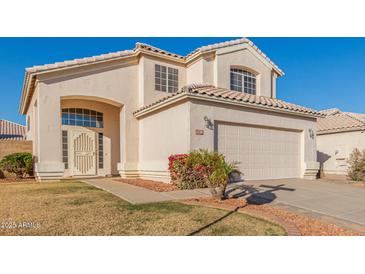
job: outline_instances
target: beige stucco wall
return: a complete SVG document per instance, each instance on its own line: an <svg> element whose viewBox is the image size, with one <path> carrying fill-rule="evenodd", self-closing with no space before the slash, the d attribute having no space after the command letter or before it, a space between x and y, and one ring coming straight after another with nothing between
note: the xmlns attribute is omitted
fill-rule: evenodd
<svg viewBox="0 0 365 274"><path fill-rule="evenodd" d="M27 123L27 126L26 139L29 140L33 141L32 152L35 162L37 162L38 156L38 144L37 140L38 136L38 106L37 108L38 100L38 85L31 100L29 108L26 117L27 115L26 121L28 122L29 121L29 126ZM28 119L29 116L29 120Z"/></svg>
<svg viewBox="0 0 365 274"><path fill-rule="evenodd" d="M285 114L262 110L255 110L240 106L231 106L198 100L193 100L156 111L140 118L140 161L136 168L136 176L140 175L145 178L150 179L168 180L167 176L168 156L172 154L185 153L194 149L203 148L211 150L215 150L215 144L214 127L210 129L206 127L205 115L211 121L213 125L217 122L228 122L233 123L263 126L274 128L293 130L299 132L301 136L301 173L303 177L307 169L318 168L316 152L316 138L310 138L309 130L315 130L316 123L316 119ZM204 130L203 135L197 135L195 130Z"/></svg>
<svg viewBox="0 0 365 274"><path fill-rule="evenodd" d="M195 83L199 84L203 83L204 84L214 85L216 84L215 79L215 56L211 54L207 54L198 59L193 61L194 62L189 63L186 69L187 77L186 82L187 80L187 84L195 84ZM230 77L229 74L228 77Z"/></svg>
<svg viewBox="0 0 365 274"><path fill-rule="evenodd" d="M257 95L271 97L272 90L275 86L272 85L272 70L265 63L265 62L254 53L244 46L239 45L232 47L218 50L215 62L215 67L216 71L215 74L216 78L215 80L216 86L224 88L230 89L230 71L231 67L241 68L249 70L256 74L257 86Z"/></svg>
<svg viewBox="0 0 365 274"><path fill-rule="evenodd" d="M179 89L186 85L186 70L184 65L175 62L167 61L159 59L153 57L141 56L139 63L139 107L145 106L150 104L160 99L169 95L169 93L155 90L155 64L157 64L173 68L178 70Z"/></svg>
<svg viewBox="0 0 365 274"><path fill-rule="evenodd" d="M168 157L172 154L176 154L185 153L189 151L190 134L189 103L188 102L170 107L162 111L144 118L139 121L140 131L140 146L138 170L141 177L148 178L157 178L161 180L168 181Z"/></svg>
<svg viewBox="0 0 365 274"><path fill-rule="evenodd" d="M43 172L51 177L47 170L57 170L58 176L63 168L61 160L61 144L60 140L61 132L61 120L60 116L61 102L61 98L78 99L86 99L96 101L102 101L111 105L119 105L120 109L119 115L120 125L120 163L122 167L127 161L138 162L138 124L132 112L138 108L138 67L136 63L125 63L119 62L105 67L100 65L90 68L86 72L81 69L72 70L62 73L51 73L43 77L41 76L37 87L38 91L38 99L37 103L38 117L36 123L38 127L37 137L35 139L35 145L38 151L38 166L36 163L36 172L41 173Z"/></svg>
<svg viewBox="0 0 365 274"><path fill-rule="evenodd" d="M207 54L188 64L187 69L187 84L198 83L210 84L219 87L230 89L230 68L239 68L248 70L257 75L257 95L266 96L276 98L276 82L277 74L272 71L271 65L268 65L266 61L253 50L244 45L239 45L230 47L217 50L216 55Z"/></svg>
<svg viewBox="0 0 365 274"><path fill-rule="evenodd" d="M205 148L212 150L215 148L214 139L214 129L208 129L206 126L205 115L213 124L216 122L225 122L252 125L271 127L284 129L296 130L301 132L302 144L302 174L304 175L305 170L314 165L316 165L316 138L310 138L309 129L315 130L316 124L316 118L308 118L262 110L255 110L239 106L229 106L211 102L193 101L190 105L190 123L191 127L190 136L190 149ZM204 135L196 135L195 130L204 130Z"/></svg>
<svg viewBox="0 0 365 274"><path fill-rule="evenodd" d="M357 148L361 150L365 148L365 133L360 131L355 131L351 132L347 132L331 134L321 135L317 135L317 140L318 160L321 164L321 168L324 174L339 174L343 175L347 173L347 161L353 149Z"/></svg>
<svg viewBox="0 0 365 274"><path fill-rule="evenodd" d="M103 133L104 141L103 139L104 149L104 169L98 169L97 174L103 176L103 175L118 174L117 166L120 161L120 140L119 136L120 132L120 122L119 120L120 108L109 104L89 100L69 99L65 99L61 101L61 108L82 108L94 110L103 113L103 128L90 128L88 129L96 133ZM79 127L63 125L61 130L65 130L70 131ZM70 170L66 170L64 176L65 177L70 176ZM71 144L71 140L69 138L69 155L71 155L71 149L70 151Z"/></svg>
<svg viewBox="0 0 365 274"><path fill-rule="evenodd" d="M192 63L188 66L186 70L187 78L187 84L202 83L204 83L204 76L203 78L204 70L204 60L202 59L200 59Z"/></svg>

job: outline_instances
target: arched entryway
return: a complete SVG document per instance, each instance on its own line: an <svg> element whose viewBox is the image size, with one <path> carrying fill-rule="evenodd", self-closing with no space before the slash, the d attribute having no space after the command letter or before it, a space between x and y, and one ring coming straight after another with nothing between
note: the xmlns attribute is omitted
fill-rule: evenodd
<svg viewBox="0 0 365 274"><path fill-rule="evenodd" d="M79 98L73 97L71 98L62 98L60 111L61 117L62 153L62 161L65 166L64 177L91 176L105 176L118 174L117 165L120 160L120 114L121 106L93 98Z"/></svg>

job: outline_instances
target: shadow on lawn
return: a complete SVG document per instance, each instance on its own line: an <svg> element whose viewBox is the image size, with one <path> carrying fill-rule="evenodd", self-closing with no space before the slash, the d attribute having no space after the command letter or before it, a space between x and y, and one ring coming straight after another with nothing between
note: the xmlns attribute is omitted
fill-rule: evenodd
<svg viewBox="0 0 365 274"><path fill-rule="evenodd" d="M269 188L266 190L262 191L258 188L251 185L246 185L241 183L239 184L230 184L225 193L226 198L234 198L232 199L242 198L246 197L247 204L261 205L270 203L275 200L278 196L273 192L282 190L283 191L296 191L292 188L283 187L286 185L284 184L280 184L275 186L265 185L260 185L259 188ZM194 231L186 236L192 236L196 235L206 229L220 222L231 215L236 212L241 208L245 207L244 205L240 207L236 207L234 210L230 211L221 217L206 225Z"/></svg>

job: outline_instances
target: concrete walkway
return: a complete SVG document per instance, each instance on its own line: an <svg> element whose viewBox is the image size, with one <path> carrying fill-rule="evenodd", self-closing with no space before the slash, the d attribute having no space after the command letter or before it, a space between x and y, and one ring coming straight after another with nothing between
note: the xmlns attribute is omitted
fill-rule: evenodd
<svg viewBox="0 0 365 274"><path fill-rule="evenodd" d="M232 196L241 196L258 203L266 203L289 206L300 209L332 217L365 226L365 189L357 188L349 185L339 184L324 180L281 179L278 180L246 181L241 187L229 194Z"/></svg>
<svg viewBox="0 0 365 274"><path fill-rule="evenodd" d="M100 179L93 179L81 180L84 182L111 193L133 204L149 203L183 199L187 199L210 196L209 190L207 189L184 190L180 190L168 192L155 192L151 190L144 188L120 182L112 178L104 178Z"/></svg>

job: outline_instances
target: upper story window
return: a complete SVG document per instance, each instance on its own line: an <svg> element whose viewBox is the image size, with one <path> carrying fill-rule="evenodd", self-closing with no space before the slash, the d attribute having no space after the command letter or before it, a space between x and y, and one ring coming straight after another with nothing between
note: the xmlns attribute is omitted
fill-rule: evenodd
<svg viewBox="0 0 365 274"><path fill-rule="evenodd" d="M155 67L155 90L160 91L168 92L170 93L177 92L178 90L178 70L176 69L156 64Z"/></svg>
<svg viewBox="0 0 365 274"><path fill-rule="evenodd" d="M103 128L103 114L99 112L97 112L93 110L78 108L65 108L63 109L62 110L62 125L82 126L86 127Z"/></svg>
<svg viewBox="0 0 365 274"><path fill-rule="evenodd" d="M251 94L256 94L256 75L248 71L234 68L232 68L230 74L230 84L231 90L243 92Z"/></svg>

